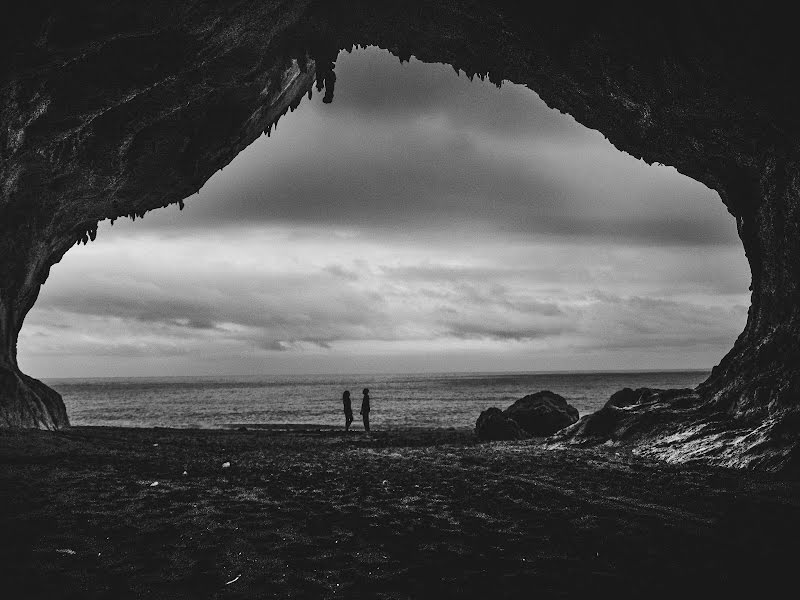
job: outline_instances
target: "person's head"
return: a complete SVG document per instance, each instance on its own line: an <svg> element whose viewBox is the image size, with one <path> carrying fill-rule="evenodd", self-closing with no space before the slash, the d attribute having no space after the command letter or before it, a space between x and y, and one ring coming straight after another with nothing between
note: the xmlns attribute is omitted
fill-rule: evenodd
<svg viewBox="0 0 800 600"><path fill-rule="evenodd" d="M363 391L363 395L367 396L369 394L369 390L368 388L364 388Z"/></svg>
<svg viewBox="0 0 800 600"><path fill-rule="evenodd" d="M348 399L350 398L350 394L349 390L343 392L343 399Z"/></svg>

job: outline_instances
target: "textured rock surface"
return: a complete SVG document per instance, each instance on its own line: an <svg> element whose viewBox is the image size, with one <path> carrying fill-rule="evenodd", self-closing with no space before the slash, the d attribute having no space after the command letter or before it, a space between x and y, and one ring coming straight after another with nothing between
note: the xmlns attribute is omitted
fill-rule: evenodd
<svg viewBox="0 0 800 600"><path fill-rule="evenodd" d="M481 412L476 422L475 433L478 439L484 441L495 441L525 439L530 436L521 428L517 422L507 416L498 408L492 407Z"/></svg>
<svg viewBox="0 0 800 600"><path fill-rule="evenodd" d="M579 415L578 411L559 395L549 391L542 391L528 395L520 399L503 411L504 416L512 419L529 434L535 436L549 436L564 428L569 426L578 421Z"/></svg>
<svg viewBox="0 0 800 600"><path fill-rule="evenodd" d="M0 369L0 396L3 400L0 404L0 427L13 427L55 429L69 424L65 408L61 397L58 393L39 381L20 373L18 369Z"/></svg>
<svg viewBox="0 0 800 600"><path fill-rule="evenodd" d="M618 439L642 449L670 446L672 460L701 457L724 464L772 469L790 466L798 441L800 366L800 115L796 106L798 60L792 19L770 11L737 9L725 4L579 7L566 3L537 7L535 19L518 11L519 2L468 0L410 1L395 3L244 0L236 3L170 2L109 3L96 0L64 3L31 1L18 6L18 16L0 24L0 258L0 368L18 379L0 392L4 415L21 411L39 387L19 375L16 359L16 336L50 268L76 242L93 238L100 219L140 215L185 198L310 91L315 81L332 96L332 64L338 49L373 43L404 57L441 62L497 82L505 78L534 88L548 104L603 132L617 147L645 160L667 164L717 190L735 220L752 270L752 304L745 330L708 380L674 407L673 396L660 394L626 409L626 429L639 433ZM54 425L66 423L55 410ZM691 432L692 443L677 436Z"/></svg>
<svg viewBox="0 0 800 600"><path fill-rule="evenodd" d="M551 440L553 445L576 444L592 445L602 443L630 447L637 454L670 462L697 461L729 467L744 467L797 472L800 468L800 457L797 446L797 433L800 423L797 413L786 413L778 417L743 419L731 418L729 414L710 409L696 390L662 390L643 388L632 390L627 388L614 394L602 409L581 419L578 423L556 434Z"/></svg>
<svg viewBox="0 0 800 600"><path fill-rule="evenodd" d="M555 437L590 443L594 441L616 441L633 438L671 421L670 417L658 416L660 411L652 409L661 405L665 411L670 410L674 412L684 409L692 410L699 401L698 395L691 389L673 390L661 390L646 388L632 389L626 388L613 394L603 408L583 419L573 427ZM649 419L641 419L643 413L650 415Z"/></svg>

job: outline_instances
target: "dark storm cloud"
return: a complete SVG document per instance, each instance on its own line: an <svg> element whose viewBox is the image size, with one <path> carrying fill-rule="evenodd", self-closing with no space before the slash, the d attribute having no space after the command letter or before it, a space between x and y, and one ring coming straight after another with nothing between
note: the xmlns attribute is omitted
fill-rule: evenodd
<svg viewBox="0 0 800 600"><path fill-rule="evenodd" d="M114 292L107 291L59 295L47 294L38 305L43 309L54 309L76 314L99 316L110 316L150 323L173 323L195 329L208 329L214 327L212 307L178 298L168 299L153 297L146 293L138 293L132 296L125 295L125 289Z"/></svg>
<svg viewBox="0 0 800 600"><path fill-rule="evenodd" d="M198 202L190 198L181 225L211 226L279 222L407 231L415 228L425 232L449 228L515 235L549 235L662 245L711 245L736 243L734 223L724 228L702 208L702 203L720 202L679 181L660 184L664 198L682 194L682 203L695 202L699 208L691 214L660 213L642 199L640 207L618 203L597 214L585 215L561 184L548 163L532 164L517 156L499 156L483 149L476 139L461 134L429 141L404 139L378 153L369 147L341 146L336 153L319 160L308 159L264 169L228 189L224 202ZM449 157L450 164L442 166L442 156ZM592 190L581 190L580 194L592 196ZM559 176L567 180L568 172Z"/></svg>
<svg viewBox="0 0 800 600"><path fill-rule="evenodd" d="M496 285L486 286L484 281L472 277L470 280L459 283L448 288L449 297L458 305L462 303L480 309L491 307L507 310L530 316L536 315L549 317L558 316L563 316L563 312L559 306L552 302L544 302L535 300L528 297L521 298L515 298L504 285Z"/></svg>
<svg viewBox="0 0 800 600"><path fill-rule="evenodd" d="M502 228L530 215L531 205L538 206L543 214L552 213L562 191L542 174L535 171L519 157L498 156L481 148L480 141L470 134L446 132L435 136L416 129L377 135L372 130L361 136L326 134L325 139L341 138L328 148L315 148L309 155L256 166L227 186L223 202L190 197L181 219L174 224L208 227L212 224L238 224L260 222L293 222L388 229L447 222L477 223L492 222ZM338 129L342 125L325 121L331 128Z"/></svg>
<svg viewBox="0 0 800 600"><path fill-rule="evenodd" d="M571 264L569 268L537 265L533 266L517 266L511 267L506 264L496 264L492 266L462 266L458 267L432 264L422 264L418 265L384 268L385 276L411 283L454 283L464 281L499 282L507 279L511 279L557 283L572 279L587 281L591 278L585 267L579 264Z"/></svg>
<svg viewBox="0 0 800 600"><path fill-rule="evenodd" d="M262 350L282 352L288 352L301 349L301 344L309 344L324 349L331 349L331 343L337 341L333 339L329 340L310 338L304 338L293 340L276 340L255 342L254 346Z"/></svg>
<svg viewBox="0 0 800 600"><path fill-rule="evenodd" d="M225 335L238 339L252 339L256 346L274 348L278 342L305 342L324 347L332 340L357 335L359 328L392 330L381 310L381 299L336 286L325 271L304 276L296 274L253 277L244 282L238 276L209 267L199 278L186 281L177 280L168 273L151 272L149 282L133 279L110 286L107 281L89 279L76 282L65 277L50 287L37 306L40 310L77 315L135 321L139 323L168 327L171 335L190 335L186 330L222 330L231 325L249 329L244 331L228 331Z"/></svg>
<svg viewBox="0 0 800 600"><path fill-rule="evenodd" d="M345 268L340 265L334 265L329 265L323 269L324 271L335 278L350 281L356 281L359 279L359 275L357 271Z"/></svg>
<svg viewBox="0 0 800 600"><path fill-rule="evenodd" d="M476 320L470 315L456 315L449 318L440 319L435 322L443 328L447 335L461 339L486 339L506 341L525 341L536 340L554 336L574 330L564 321L548 324L540 324L534 325L527 323L523 325L498 319L494 323Z"/></svg>
<svg viewBox="0 0 800 600"><path fill-rule="evenodd" d="M389 54L375 49L349 56L343 54L338 63L337 95L333 105L324 105L316 98L285 118L292 121L271 137L258 140L186 203L186 211L168 210L148 215L141 226L153 229L188 227L211 230L263 223L307 224L432 235L441 230L458 230L467 235L564 236L617 243L701 246L738 243L733 223L716 194L671 170L648 166L618 152L599 133L585 129L569 117L552 110L527 89L506 84L500 91L488 83L475 83L455 76L449 67L412 62L399 67Z"/></svg>

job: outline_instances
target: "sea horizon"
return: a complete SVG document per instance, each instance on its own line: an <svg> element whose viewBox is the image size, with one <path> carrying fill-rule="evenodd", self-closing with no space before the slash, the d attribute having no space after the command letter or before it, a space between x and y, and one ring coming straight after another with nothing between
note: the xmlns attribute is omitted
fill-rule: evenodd
<svg viewBox="0 0 800 600"><path fill-rule="evenodd" d="M265 375L192 375L70 378L48 379L47 383L62 395L73 425L92 425L138 427L223 428L235 425L265 425L298 424L339 426L343 423L342 392L349 389L356 411L360 405L362 388L369 388L372 405L371 421L374 428L441 427L472 427L479 414L489 407L505 408L521 397L544 390L561 395L584 416L601 408L613 393L624 388L652 387L665 389L694 387L706 379L711 370L687 370L633 371L515 372L358 373Z"/></svg>
<svg viewBox="0 0 800 600"><path fill-rule="evenodd" d="M169 375L150 374L144 375L132 375L40 376L36 377L44 383L55 381L109 379L149 379L222 378L289 377L361 376L425 376L448 375L526 375L609 374L678 373L710 373L713 367L706 368L634 369L586 369L522 370L489 370L471 371L467 370L421 371L341 371L297 373L286 372L266 373L175 374Z"/></svg>

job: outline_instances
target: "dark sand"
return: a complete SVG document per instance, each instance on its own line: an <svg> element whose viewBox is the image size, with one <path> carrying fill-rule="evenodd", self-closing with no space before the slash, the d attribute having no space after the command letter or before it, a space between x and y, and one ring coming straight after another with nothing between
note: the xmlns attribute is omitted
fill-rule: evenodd
<svg viewBox="0 0 800 600"><path fill-rule="evenodd" d="M62 433L0 431L0 596L7 598L255 598L288 597L391 598L605 596L659 597L675 590L682 596L772 590L784 579L795 580L800 540L800 484L767 475L655 463L604 450L547 451L534 442L476 444L470 431L445 430L374 432L373 437L312 429L199 430L76 428Z"/></svg>

